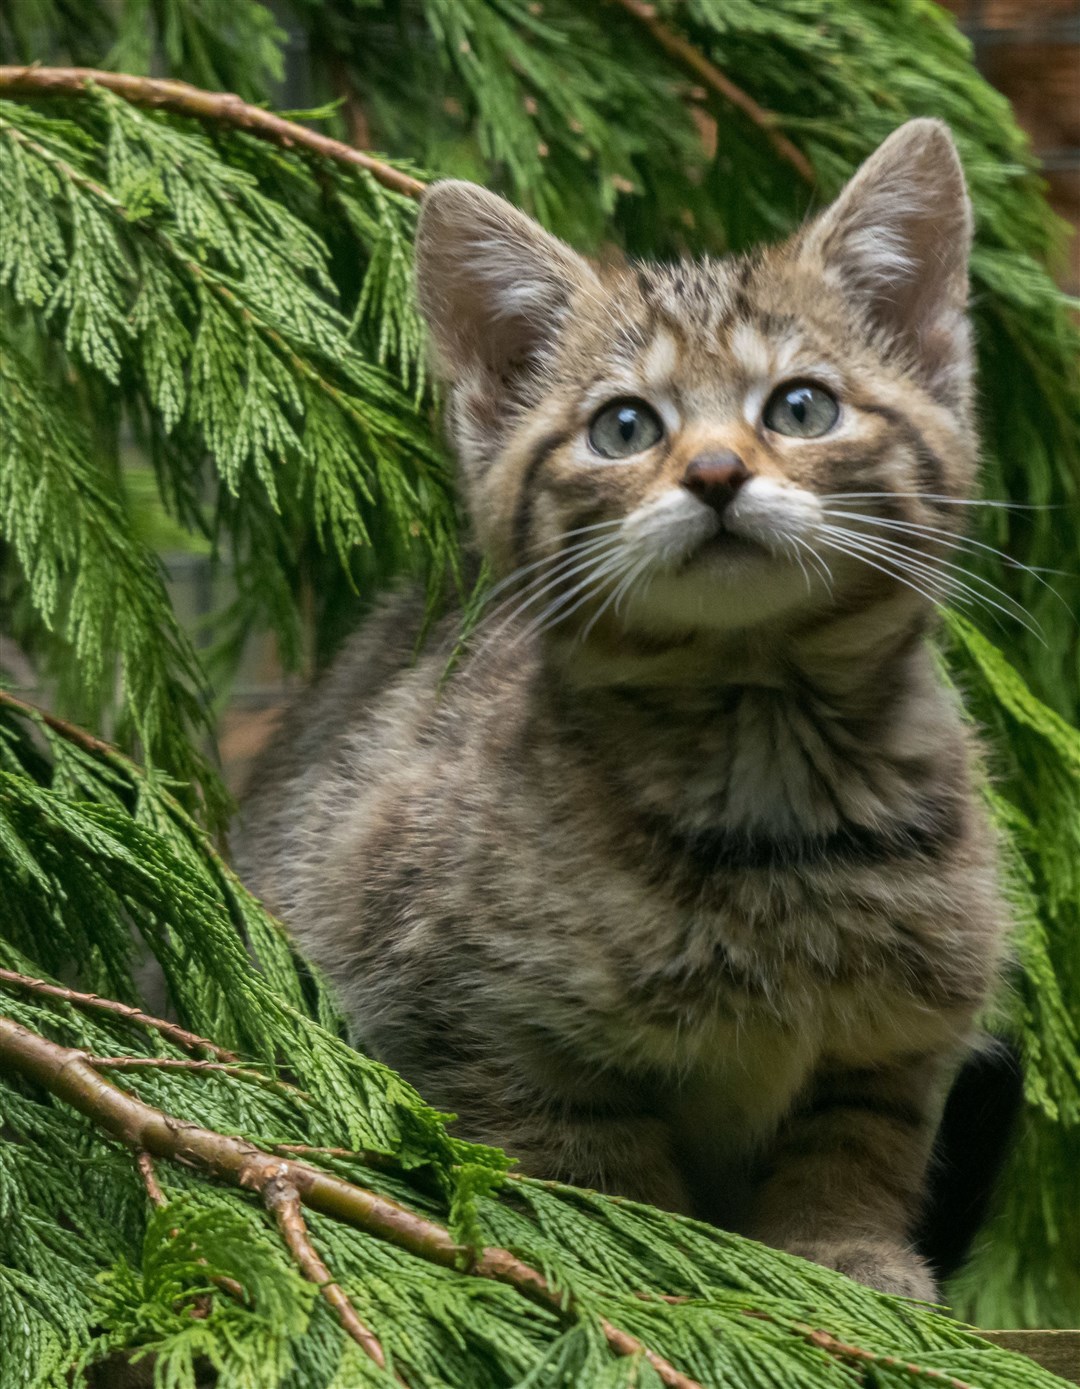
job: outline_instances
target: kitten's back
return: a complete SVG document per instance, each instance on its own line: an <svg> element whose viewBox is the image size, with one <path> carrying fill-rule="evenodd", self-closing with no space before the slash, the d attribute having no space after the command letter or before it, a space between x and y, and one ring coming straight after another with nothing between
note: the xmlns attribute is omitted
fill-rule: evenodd
<svg viewBox="0 0 1080 1389"><path fill-rule="evenodd" d="M379 735L368 726L381 696L414 661L425 618L424 594L419 589L406 589L387 596L338 654L332 665L313 687L302 689L290 702L266 749L255 765L243 797L243 810L233 856L240 876L273 912L288 917L302 871L308 871L340 807L341 794L355 795L354 760L348 757L348 746L358 734L374 745ZM432 646L442 647L436 636Z"/></svg>

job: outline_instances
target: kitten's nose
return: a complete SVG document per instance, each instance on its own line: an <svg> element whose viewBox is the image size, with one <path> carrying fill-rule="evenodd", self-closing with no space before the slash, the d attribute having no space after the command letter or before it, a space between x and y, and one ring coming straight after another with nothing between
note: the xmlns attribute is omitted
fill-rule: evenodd
<svg viewBox="0 0 1080 1389"><path fill-rule="evenodd" d="M718 515L723 513L740 488L752 476L741 458L731 450L720 450L701 454L690 461L682 479L682 485L702 502L714 510Z"/></svg>

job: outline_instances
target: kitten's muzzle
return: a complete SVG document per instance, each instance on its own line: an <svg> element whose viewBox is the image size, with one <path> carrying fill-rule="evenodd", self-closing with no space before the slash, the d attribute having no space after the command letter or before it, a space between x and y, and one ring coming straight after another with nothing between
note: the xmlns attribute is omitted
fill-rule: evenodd
<svg viewBox="0 0 1080 1389"><path fill-rule="evenodd" d="M738 455L728 449L699 454L690 461L681 480L681 485L718 515L722 515L741 487L753 476Z"/></svg>

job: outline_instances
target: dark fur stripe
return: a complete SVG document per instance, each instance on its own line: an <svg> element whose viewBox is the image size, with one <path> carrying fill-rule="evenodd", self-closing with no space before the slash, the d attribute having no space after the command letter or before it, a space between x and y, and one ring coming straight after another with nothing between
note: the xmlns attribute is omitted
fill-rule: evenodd
<svg viewBox="0 0 1080 1389"><path fill-rule="evenodd" d="M568 431L554 431L541 439L534 448L529 458L522 477L520 491L514 515L512 534L514 554L521 560L527 558L526 551L536 477L545 462L568 438Z"/></svg>
<svg viewBox="0 0 1080 1389"><path fill-rule="evenodd" d="M926 1122L926 1116L917 1106L882 1095L839 1092L815 1097L805 1112L805 1120L812 1121L833 1116L839 1112L860 1115L871 1115L885 1120L899 1127L915 1129L923 1127Z"/></svg>
<svg viewBox="0 0 1080 1389"><path fill-rule="evenodd" d="M859 408L885 419L904 434L916 455L919 486L925 493L941 494L946 488L947 471L944 462L928 444L918 428L900 412L886 406L860 401ZM929 504L940 510L940 506L931 501Z"/></svg>
<svg viewBox="0 0 1080 1389"><path fill-rule="evenodd" d="M922 816L915 820L895 823L880 829L848 822L830 833L806 836L773 836L716 828L686 831L660 815L648 815L645 829L659 852L693 865L703 876L721 869L735 870L877 865L896 859L939 858L955 843L962 829L959 812L951 800L927 800Z"/></svg>

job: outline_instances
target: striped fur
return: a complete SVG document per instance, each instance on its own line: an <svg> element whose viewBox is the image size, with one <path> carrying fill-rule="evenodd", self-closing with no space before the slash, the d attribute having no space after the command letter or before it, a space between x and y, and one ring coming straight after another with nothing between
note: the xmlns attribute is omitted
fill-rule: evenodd
<svg viewBox="0 0 1080 1389"><path fill-rule="evenodd" d="M439 184L426 196L417 245L420 298L450 390L450 420L476 539L505 581L450 680L442 683L453 623L411 661L422 606L408 594L391 600L291 714L252 787L240 855L243 871L337 984L360 1041L458 1116L462 1134L504 1145L529 1172L602 1187L742 1229L891 1291L932 1297L933 1279L910 1245L943 1093L995 976L1004 928L991 838L972 788L971 737L925 646L935 601L949 592L975 460L965 302L970 215L955 152L945 127L922 120L892 136L833 206L789 243L745 258L661 266L593 267L495 197L465 184ZM804 377L829 387L841 403L838 425L821 439L782 437L762 425L763 402L778 384ZM587 424L607 400L644 398L664 421L663 439L637 456L613 462L589 450ZM751 476L722 515L683 486L691 460L736 453Z"/></svg>

